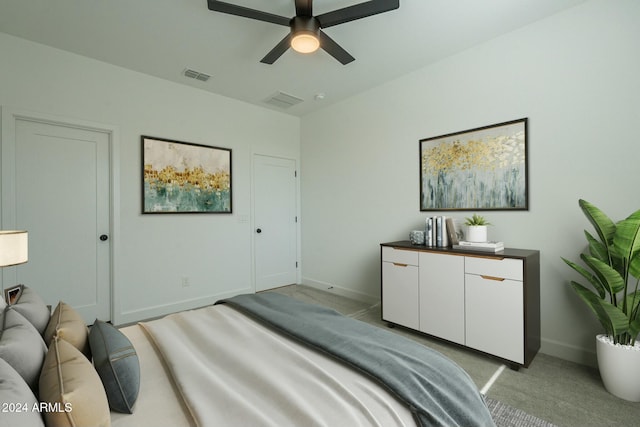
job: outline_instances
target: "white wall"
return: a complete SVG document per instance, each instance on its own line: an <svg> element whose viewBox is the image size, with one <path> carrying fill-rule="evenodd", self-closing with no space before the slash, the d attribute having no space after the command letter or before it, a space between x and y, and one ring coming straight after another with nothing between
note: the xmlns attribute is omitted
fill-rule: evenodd
<svg viewBox="0 0 640 427"><path fill-rule="evenodd" d="M252 270L250 206L251 200L251 157L254 152L299 159L300 119L127 70L0 33L0 106L60 117L109 124L119 129L114 166L117 176L115 224L112 241L116 246L114 258L115 323L130 322L182 309L204 305L224 296L252 290ZM232 148L233 215L141 215L141 134L189 142ZM188 276L191 284L187 289L181 286L181 276Z"/></svg>
<svg viewBox="0 0 640 427"><path fill-rule="evenodd" d="M639 207L640 145L637 129L640 119L640 3L635 0L600 0L587 3L474 48L306 117L302 120L302 194L303 282L317 286L332 286L339 291L370 299L380 298L379 242L406 240L411 229L420 229L428 212L419 212L419 174L418 139L425 138L520 118L529 117L529 211L484 212L495 226L490 229L490 239L506 241L507 246L541 250L542 352L581 362L593 363L594 335L600 328L570 289L567 281L574 277L559 257L577 259L584 246L583 229L590 227L576 204L581 197L603 208L613 219L621 219ZM451 212L456 219L466 217L471 212Z"/></svg>

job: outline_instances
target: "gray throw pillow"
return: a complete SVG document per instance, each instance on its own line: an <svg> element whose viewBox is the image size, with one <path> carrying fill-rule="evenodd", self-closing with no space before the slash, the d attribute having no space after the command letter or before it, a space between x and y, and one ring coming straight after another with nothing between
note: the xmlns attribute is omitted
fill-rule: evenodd
<svg viewBox="0 0 640 427"><path fill-rule="evenodd" d="M29 387L21 376L4 360L0 358L0 401L3 406L0 418L0 427L44 427L44 423L39 411L38 402L33 392Z"/></svg>
<svg viewBox="0 0 640 427"><path fill-rule="evenodd" d="M33 390L37 390L40 372L47 351L47 347L39 333L31 323L19 313L14 310L12 306L7 306L0 314L0 357L10 364Z"/></svg>
<svg viewBox="0 0 640 427"><path fill-rule="evenodd" d="M132 413L134 404L137 399L140 385L140 370L138 356L132 344L125 335L110 324L97 319L90 329L89 340L95 368L103 383L111 410L123 413Z"/></svg>
<svg viewBox="0 0 640 427"><path fill-rule="evenodd" d="M51 316L50 310L40 296L33 289L26 286L23 286L22 292L17 302L13 304L13 308L31 322L41 335L43 335Z"/></svg>

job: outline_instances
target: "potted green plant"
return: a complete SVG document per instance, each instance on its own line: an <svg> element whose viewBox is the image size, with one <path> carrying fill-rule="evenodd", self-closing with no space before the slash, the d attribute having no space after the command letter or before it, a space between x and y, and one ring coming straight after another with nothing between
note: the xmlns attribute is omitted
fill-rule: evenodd
<svg viewBox="0 0 640 427"><path fill-rule="evenodd" d="M640 281L640 210L636 211L625 219L615 223L610 218L594 205L581 199L579 205L585 215L597 232L597 238L585 230L585 234L589 249L588 253L582 253L580 257L586 268L569 260L562 258L570 267L581 275L591 286L591 288L571 280L572 288L594 313L604 329L605 333L597 336L596 346L599 369L605 388L611 393L624 399L636 402L640 401L640 345L636 341L640 328L640 293L638 288Z"/></svg>
<svg viewBox="0 0 640 427"><path fill-rule="evenodd" d="M472 217L465 218L465 224L467 228L466 240L470 242L487 242L487 226L491 224L483 217L477 214L473 214Z"/></svg>

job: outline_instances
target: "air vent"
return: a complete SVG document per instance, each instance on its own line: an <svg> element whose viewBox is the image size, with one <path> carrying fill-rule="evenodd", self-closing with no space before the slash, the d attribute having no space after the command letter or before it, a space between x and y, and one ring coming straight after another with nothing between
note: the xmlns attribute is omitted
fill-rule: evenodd
<svg viewBox="0 0 640 427"><path fill-rule="evenodd" d="M277 92L270 96L263 101L268 104L281 108L286 109L284 108L289 108L300 103L304 101L304 100L294 96L281 92Z"/></svg>
<svg viewBox="0 0 640 427"><path fill-rule="evenodd" d="M190 78L205 82L211 77L210 75L203 73L190 69L186 69L183 74L187 77Z"/></svg>

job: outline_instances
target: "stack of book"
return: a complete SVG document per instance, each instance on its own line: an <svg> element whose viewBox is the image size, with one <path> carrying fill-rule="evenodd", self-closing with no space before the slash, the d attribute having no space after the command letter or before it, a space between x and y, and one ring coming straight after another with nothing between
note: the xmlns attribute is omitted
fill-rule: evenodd
<svg viewBox="0 0 640 427"><path fill-rule="evenodd" d="M459 241L458 244L454 244L453 247L454 249L469 250L477 251L494 252L499 252L504 250L504 243L492 241L488 242L477 242Z"/></svg>
<svg viewBox="0 0 640 427"><path fill-rule="evenodd" d="M444 216L426 217L425 228L425 245L431 247L443 247L445 248L458 243L455 227L452 219Z"/></svg>

